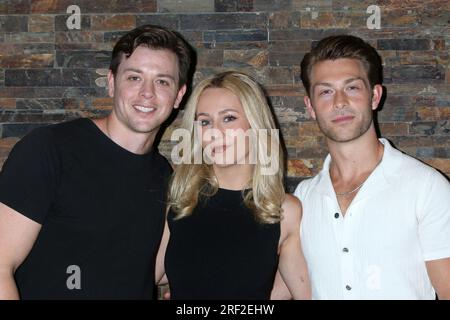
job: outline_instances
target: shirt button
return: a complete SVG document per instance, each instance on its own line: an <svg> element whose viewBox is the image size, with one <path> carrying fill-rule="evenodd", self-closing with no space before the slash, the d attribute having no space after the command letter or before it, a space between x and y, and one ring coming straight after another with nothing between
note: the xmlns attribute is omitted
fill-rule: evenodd
<svg viewBox="0 0 450 320"><path fill-rule="evenodd" d="M349 291L352 289L349 285L346 285L346 289Z"/></svg>
<svg viewBox="0 0 450 320"><path fill-rule="evenodd" d="M349 251L349 249L345 247L342 249L343 252L348 253Z"/></svg>
<svg viewBox="0 0 450 320"><path fill-rule="evenodd" d="M339 217L339 213L335 213L334 216L337 220Z"/></svg>

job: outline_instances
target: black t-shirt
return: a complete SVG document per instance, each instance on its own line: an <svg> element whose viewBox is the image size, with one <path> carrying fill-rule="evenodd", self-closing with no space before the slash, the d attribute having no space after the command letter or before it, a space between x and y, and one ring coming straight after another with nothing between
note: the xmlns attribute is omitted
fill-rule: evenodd
<svg viewBox="0 0 450 320"><path fill-rule="evenodd" d="M172 170L166 159L155 150L143 155L133 154L113 142L89 119L80 119L36 129L16 144L4 165L0 177L0 201L43 226L31 251L14 276L22 299L153 299L155 258L162 234L166 207L165 198L167 182Z"/></svg>
<svg viewBox="0 0 450 320"><path fill-rule="evenodd" d="M219 189L214 196L201 200L190 216L175 220L175 213L170 210L167 218L170 231L170 235L165 258L165 268L171 290L171 299L252 299L269 299L278 263L278 255L277 251L280 235L280 223L266 224L258 222L250 209L245 206L241 191Z"/></svg>

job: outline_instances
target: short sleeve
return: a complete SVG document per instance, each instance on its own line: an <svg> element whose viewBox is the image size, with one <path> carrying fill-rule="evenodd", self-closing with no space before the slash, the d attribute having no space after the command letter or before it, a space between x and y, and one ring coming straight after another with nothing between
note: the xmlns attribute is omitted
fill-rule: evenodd
<svg viewBox="0 0 450 320"><path fill-rule="evenodd" d="M25 216L41 224L43 223L52 204L53 204L57 190L59 178L59 159L56 146L50 129L45 127L36 129L26 136L15 145L11 151L0 173L0 202L15 210Z"/></svg>
<svg viewBox="0 0 450 320"><path fill-rule="evenodd" d="M296 197L301 201L305 198L304 194L305 190L306 180L302 180L297 186L293 194Z"/></svg>
<svg viewBox="0 0 450 320"><path fill-rule="evenodd" d="M435 260L450 257L450 184L443 176L433 169L431 169L428 183L426 184L428 187L422 195L423 201L419 213L419 237L425 261Z"/></svg>

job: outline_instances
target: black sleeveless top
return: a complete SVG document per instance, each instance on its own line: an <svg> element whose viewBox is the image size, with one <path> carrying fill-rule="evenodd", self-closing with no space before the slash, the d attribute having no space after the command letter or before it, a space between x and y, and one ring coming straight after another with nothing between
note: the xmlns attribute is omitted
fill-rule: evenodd
<svg viewBox="0 0 450 320"><path fill-rule="evenodd" d="M165 258L165 269L169 282L171 294L171 299L269 299L278 263L278 256L277 251L280 234L280 224L263 224L257 221L251 211L243 203L242 192L223 189L219 189L215 195L199 203L190 216L174 221L175 214L171 210L168 215L168 224L171 232Z"/></svg>

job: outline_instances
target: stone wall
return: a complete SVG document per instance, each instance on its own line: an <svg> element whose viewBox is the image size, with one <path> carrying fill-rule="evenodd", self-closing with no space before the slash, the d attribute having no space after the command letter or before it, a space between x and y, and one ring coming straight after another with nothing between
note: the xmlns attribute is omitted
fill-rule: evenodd
<svg viewBox="0 0 450 320"><path fill-rule="evenodd" d="M147 23L160 24L179 31L196 47L198 58L195 82L207 75L229 68L241 69L253 75L265 88L280 123L289 156L288 170L290 190L301 179L315 174L320 170L326 151L324 140L314 122L310 121L304 106L299 64L305 52L309 51L313 43L328 35L344 33L362 37L378 49L384 60L385 82L387 98L378 118L381 134L389 139L400 149L434 166L450 177L450 2L446 0L419 1L413 0L398 1L394 0L365 1L349 0L274 0L137 0L1 0L0 8L0 164L4 161L14 143L35 127L78 117L97 117L111 110L111 100L105 91L106 75L112 47L120 35L136 26ZM170 132L179 122L179 116L164 135L159 148L167 155L171 151ZM75 4L80 11L80 25L76 25L75 12L67 9Z"/></svg>

